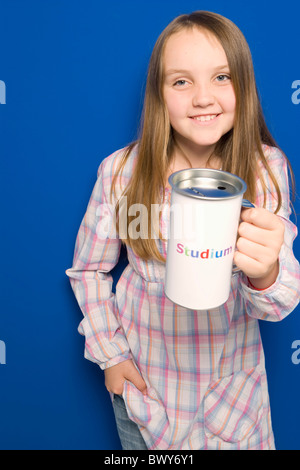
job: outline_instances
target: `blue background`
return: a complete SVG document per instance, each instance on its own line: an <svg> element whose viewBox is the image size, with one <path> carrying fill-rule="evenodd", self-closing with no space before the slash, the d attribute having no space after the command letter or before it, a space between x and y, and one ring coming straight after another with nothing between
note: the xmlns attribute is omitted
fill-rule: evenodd
<svg viewBox="0 0 300 470"><path fill-rule="evenodd" d="M118 0L0 0L0 44L1 48L0 77L6 84L6 104L0 106L1 198L1 293L0 338L6 345L6 365L0 365L0 449L120 449L109 397L104 385L103 371L83 358L84 338L78 334L77 328L82 316L64 271L71 266L76 235L95 181L98 166L103 158L135 139L141 111L148 60L155 42L162 29L177 15L199 9L214 11L232 19L244 33L252 51L258 86L268 125L293 165L296 181L300 182L299 142L300 105L292 104L292 82L300 79L299 60L299 29L300 3L288 1L282 4L259 0L248 2L233 1L153 0L128 1ZM261 323L261 329L265 348L274 430L278 449L300 449L299 421L300 413L299 391L300 383L300 366L292 362L292 342L300 339L299 307L282 323ZM294 244L296 256L300 259L300 246L298 238ZM294 208L298 214L300 206L297 198Z"/></svg>

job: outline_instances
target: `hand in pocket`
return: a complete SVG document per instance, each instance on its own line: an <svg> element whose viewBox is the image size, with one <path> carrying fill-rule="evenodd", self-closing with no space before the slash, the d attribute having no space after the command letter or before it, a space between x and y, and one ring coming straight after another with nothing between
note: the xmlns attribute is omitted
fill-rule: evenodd
<svg viewBox="0 0 300 470"><path fill-rule="evenodd" d="M104 370L105 378L105 385L108 391L112 393L120 395L123 393L124 383L126 380L132 383L141 393L146 394L147 392L147 388L146 384L141 375L135 366L132 360L127 360L108 368Z"/></svg>

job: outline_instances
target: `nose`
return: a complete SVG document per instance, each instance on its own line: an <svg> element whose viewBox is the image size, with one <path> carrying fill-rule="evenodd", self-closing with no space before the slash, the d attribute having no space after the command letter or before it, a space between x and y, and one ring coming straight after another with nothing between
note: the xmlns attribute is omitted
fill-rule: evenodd
<svg viewBox="0 0 300 470"><path fill-rule="evenodd" d="M198 107L206 107L212 104L214 104L215 100L215 98L212 92L211 88L209 84L200 84L194 87L193 103L193 106Z"/></svg>

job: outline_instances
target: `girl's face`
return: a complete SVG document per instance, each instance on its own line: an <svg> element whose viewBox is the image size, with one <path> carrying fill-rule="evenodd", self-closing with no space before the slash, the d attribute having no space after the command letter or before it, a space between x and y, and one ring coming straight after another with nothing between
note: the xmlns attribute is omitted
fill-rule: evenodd
<svg viewBox="0 0 300 470"><path fill-rule="evenodd" d="M226 55L222 47L216 38L208 32L194 28L190 30L184 30L174 34L167 40L163 57L165 78L163 87L165 103L167 107L171 124L173 128L176 140L187 153L197 153L214 149L215 145L221 137L233 127L236 101Z"/></svg>

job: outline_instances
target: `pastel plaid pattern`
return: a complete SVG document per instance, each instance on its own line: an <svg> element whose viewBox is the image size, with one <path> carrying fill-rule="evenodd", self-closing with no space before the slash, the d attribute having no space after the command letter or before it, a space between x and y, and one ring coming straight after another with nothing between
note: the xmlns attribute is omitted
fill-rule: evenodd
<svg viewBox="0 0 300 470"><path fill-rule="evenodd" d="M280 272L275 284L263 291L256 291L250 288L244 275L240 272L232 276L230 298L221 307L207 311L192 311L174 304L164 295L164 279L165 265L154 260L144 261L128 249L128 264L120 278L114 295L112 291L112 277L110 272L118 262L121 244L117 237L98 237L99 205L109 203L112 178L125 149L116 152L102 161L98 171L98 177L77 237L72 268L66 271L83 315L78 331L85 336L85 357L105 369L129 358L133 360L147 384L147 394L143 395L131 382L125 382L123 396L129 416L138 426L149 449L273 449L274 445L263 349L257 320L280 321L298 305L300 289L299 264L293 254L292 247L297 231L296 226L289 220L290 208L287 166L284 157L278 149L265 146L264 152L281 188L284 203L279 214L285 224L285 242L280 253ZM137 146L132 152L124 168L119 183L119 192L130 181L137 154ZM276 204L274 189L263 165L260 166L267 188L267 209L274 211ZM163 201L161 232L168 235L170 192L166 189ZM263 188L257 180L257 206L263 205ZM166 255L167 241L157 240L160 252Z"/></svg>

